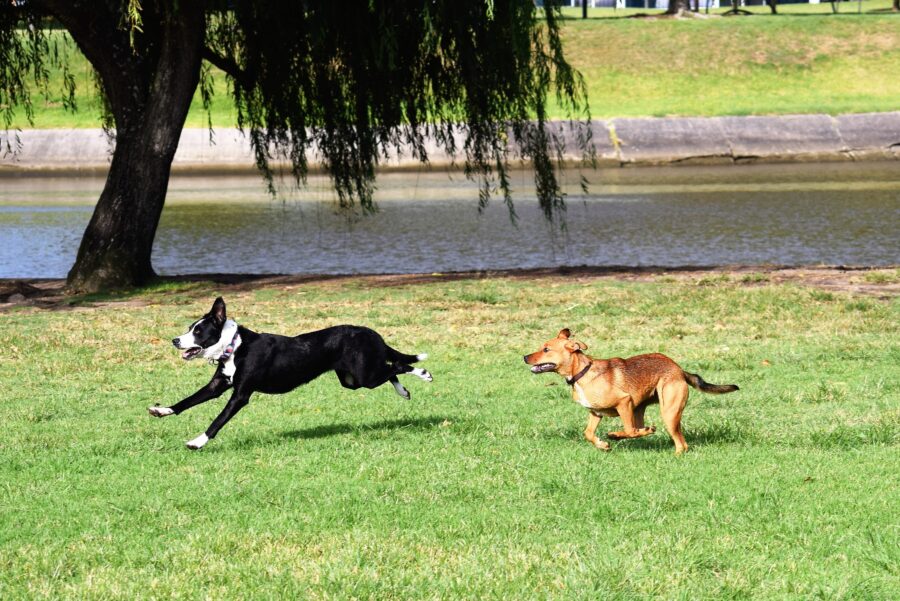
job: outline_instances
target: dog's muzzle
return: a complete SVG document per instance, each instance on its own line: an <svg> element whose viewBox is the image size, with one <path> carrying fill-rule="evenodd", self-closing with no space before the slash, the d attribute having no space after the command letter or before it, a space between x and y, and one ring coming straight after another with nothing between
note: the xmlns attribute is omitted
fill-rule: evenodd
<svg viewBox="0 0 900 601"><path fill-rule="evenodd" d="M193 346L183 351L181 355L184 360L189 360L194 358L204 350L198 346ZM180 338L176 338L171 341L177 350L182 350Z"/></svg>

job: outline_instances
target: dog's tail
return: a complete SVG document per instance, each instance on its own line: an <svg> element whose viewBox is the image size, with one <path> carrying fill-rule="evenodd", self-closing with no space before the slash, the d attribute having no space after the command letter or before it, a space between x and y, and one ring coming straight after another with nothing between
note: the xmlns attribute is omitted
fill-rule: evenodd
<svg viewBox="0 0 900 601"><path fill-rule="evenodd" d="M710 384L703 380L701 376L689 372L683 371L684 376L689 385L703 392L717 394L723 394L733 392L739 390L738 386L733 384L723 385Z"/></svg>
<svg viewBox="0 0 900 601"><path fill-rule="evenodd" d="M409 364L424 360L428 358L427 353L417 354L414 355L402 353L388 346L387 348L388 352L388 360L404 364Z"/></svg>

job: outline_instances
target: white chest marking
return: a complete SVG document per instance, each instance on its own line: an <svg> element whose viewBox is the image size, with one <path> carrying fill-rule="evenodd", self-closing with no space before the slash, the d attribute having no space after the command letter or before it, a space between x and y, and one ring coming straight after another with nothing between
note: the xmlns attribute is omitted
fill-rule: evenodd
<svg viewBox="0 0 900 601"><path fill-rule="evenodd" d="M593 408L588 400L586 395L584 391L580 385L576 382L573 386L578 398L577 397L576 402L584 407L589 409Z"/></svg>
<svg viewBox="0 0 900 601"><path fill-rule="evenodd" d="M227 379L229 384L233 382L233 377L236 371L236 366L234 357L233 353L226 362L222 366L222 373Z"/></svg>

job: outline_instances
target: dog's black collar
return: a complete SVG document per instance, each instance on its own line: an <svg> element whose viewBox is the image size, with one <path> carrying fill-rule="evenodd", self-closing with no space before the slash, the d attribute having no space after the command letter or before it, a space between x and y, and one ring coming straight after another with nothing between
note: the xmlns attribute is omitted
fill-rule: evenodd
<svg viewBox="0 0 900 601"><path fill-rule="evenodd" d="M568 385L573 386L579 380L588 372L592 365L592 360L578 373L572 377L567 377L566 381Z"/></svg>

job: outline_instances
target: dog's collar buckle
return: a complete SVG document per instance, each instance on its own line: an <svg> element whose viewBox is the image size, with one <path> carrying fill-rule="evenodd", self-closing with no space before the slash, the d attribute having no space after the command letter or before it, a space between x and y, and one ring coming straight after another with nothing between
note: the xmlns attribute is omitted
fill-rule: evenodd
<svg viewBox="0 0 900 601"><path fill-rule="evenodd" d="M592 360L578 373L574 376L566 378L566 383L571 386L573 386L588 372L592 365Z"/></svg>

